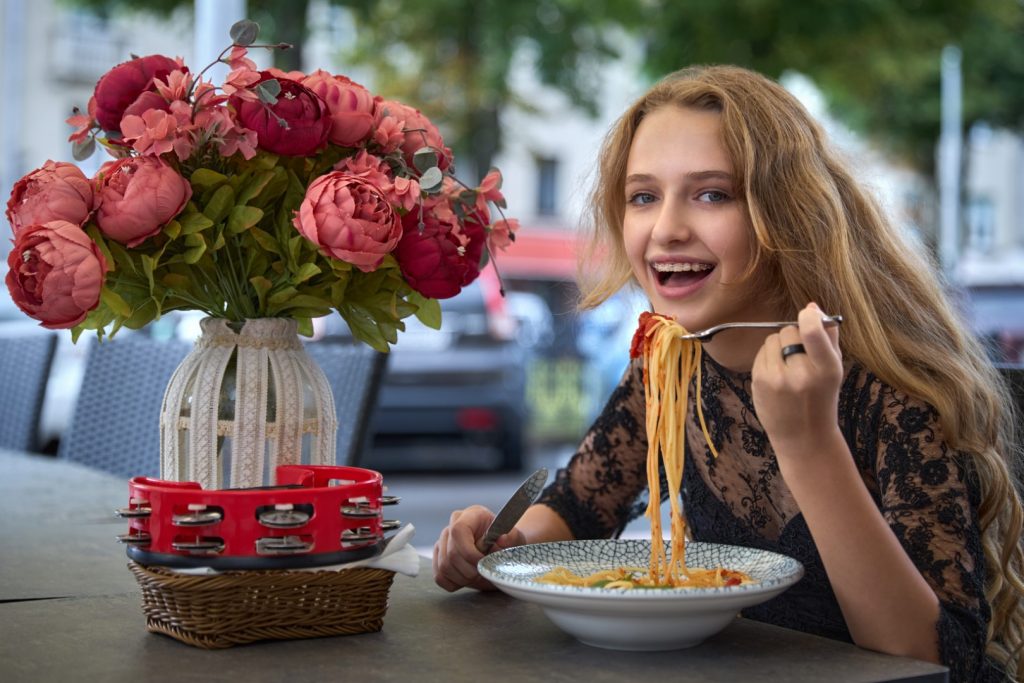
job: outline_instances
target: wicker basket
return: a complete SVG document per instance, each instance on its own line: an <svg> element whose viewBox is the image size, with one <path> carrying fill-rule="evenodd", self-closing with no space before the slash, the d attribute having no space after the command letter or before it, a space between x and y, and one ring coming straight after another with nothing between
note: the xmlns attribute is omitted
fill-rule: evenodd
<svg viewBox="0 0 1024 683"><path fill-rule="evenodd" d="M156 566L148 567L132 561L129 565L141 588L148 631L165 634L190 645L212 650L262 640L279 640L354 634L380 631L388 604L388 594L395 572L382 569L360 568L338 571L251 570L226 572L213 575L183 575Z"/></svg>

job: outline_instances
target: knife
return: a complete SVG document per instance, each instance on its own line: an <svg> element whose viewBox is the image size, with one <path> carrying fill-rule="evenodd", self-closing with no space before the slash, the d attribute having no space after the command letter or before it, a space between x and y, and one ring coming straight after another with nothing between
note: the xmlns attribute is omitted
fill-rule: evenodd
<svg viewBox="0 0 1024 683"><path fill-rule="evenodd" d="M548 473L547 468L542 467L528 477L498 513L477 545L478 550L486 554L491 548L498 537L510 531L539 496L547 479Z"/></svg>

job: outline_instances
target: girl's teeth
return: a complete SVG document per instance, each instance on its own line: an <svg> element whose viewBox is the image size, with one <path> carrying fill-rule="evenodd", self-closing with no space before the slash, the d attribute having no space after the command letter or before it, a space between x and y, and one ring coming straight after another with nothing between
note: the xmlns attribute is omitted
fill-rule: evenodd
<svg viewBox="0 0 1024 683"><path fill-rule="evenodd" d="M708 270L712 267L706 264L688 263L669 263L664 264L657 264L653 267L659 272L677 272L700 271Z"/></svg>

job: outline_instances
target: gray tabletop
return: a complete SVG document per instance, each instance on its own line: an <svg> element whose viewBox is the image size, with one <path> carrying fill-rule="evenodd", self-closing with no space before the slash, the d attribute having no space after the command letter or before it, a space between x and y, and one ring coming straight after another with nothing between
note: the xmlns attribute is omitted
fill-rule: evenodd
<svg viewBox="0 0 1024 683"><path fill-rule="evenodd" d="M107 512L124 504L127 483L68 464L0 451L0 511L5 521L0 530L0 678L6 682L63 680L146 681L300 680L419 681L618 681L667 676L694 681L946 681L944 667L870 652L854 646L742 619L695 648L670 652L636 653L601 650L578 643L551 624L539 608L498 593L461 592L451 595L434 586L425 558L418 577L396 576L381 633L292 641L266 642L216 651L201 650L146 631L138 593L122 550L112 540L125 524L105 521Z"/></svg>

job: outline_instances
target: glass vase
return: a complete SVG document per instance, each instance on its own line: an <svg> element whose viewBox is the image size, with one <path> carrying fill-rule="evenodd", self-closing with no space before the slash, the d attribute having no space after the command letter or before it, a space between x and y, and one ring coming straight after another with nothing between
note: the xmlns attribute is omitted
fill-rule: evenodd
<svg viewBox="0 0 1024 683"><path fill-rule="evenodd" d="M238 488L273 485L276 466L284 464L334 465L337 424L333 399L324 371L309 357L297 335L297 322L283 318L250 319L239 325L216 317L201 320L202 335L172 376L165 393L161 415L161 479L197 482L207 489Z"/></svg>

